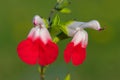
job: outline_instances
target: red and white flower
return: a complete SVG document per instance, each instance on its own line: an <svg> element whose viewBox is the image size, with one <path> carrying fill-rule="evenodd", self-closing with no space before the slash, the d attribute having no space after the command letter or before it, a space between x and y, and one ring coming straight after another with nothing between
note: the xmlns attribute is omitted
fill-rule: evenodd
<svg viewBox="0 0 120 80"><path fill-rule="evenodd" d="M70 63L68 62L72 61L73 65L77 66L83 63L86 57L86 49L88 42L88 35L86 31L85 32L84 28L91 28L97 30L102 30L102 28L100 26L99 22L95 20L88 22L79 22L75 21L70 24L67 26L68 36L73 37L72 41L69 43L67 45L66 49L64 51L64 59L66 63Z"/></svg>
<svg viewBox="0 0 120 80"><path fill-rule="evenodd" d="M22 61L28 64L33 65L37 64L37 63L42 66L45 66L50 64L54 62L56 59L58 55L58 46L53 42L52 41L51 37L48 31L45 26L43 19L38 16L35 16L33 20L34 26L29 33L27 39L24 40L20 42L17 48L18 55Z"/></svg>

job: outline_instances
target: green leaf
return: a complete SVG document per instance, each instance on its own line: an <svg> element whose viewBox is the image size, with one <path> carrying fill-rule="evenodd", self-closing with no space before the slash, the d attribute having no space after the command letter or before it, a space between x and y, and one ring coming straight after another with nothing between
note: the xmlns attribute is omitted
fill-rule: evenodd
<svg viewBox="0 0 120 80"><path fill-rule="evenodd" d="M61 4L60 3L64 1L62 0L57 0L57 3Z"/></svg>
<svg viewBox="0 0 120 80"><path fill-rule="evenodd" d="M58 0L58 5L56 6L56 10L58 10L58 11L64 8L70 4L71 3L67 0Z"/></svg>
<svg viewBox="0 0 120 80"><path fill-rule="evenodd" d="M52 26L56 26L60 24L60 19L59 15L56 14L55 18L53 20Z"/></svg>
<svg viewBox="0 0 120 80"><path fill-rule="evenodd" d="M59 15L56 14L54 18L53 19L50 31L50 33L53 39L57 34L59 34L61 32L60 27L61 26L60 23L60 19Z"/></svg>
<svg viewBox="0 0 120 80"><path fill-rule="evenodd" d="M70 75L69 73L65 78L64 80L71 80Z"/></svg>
<svg viewBox="0 0 120 80"><path fill-rule="evenodd" d="M59 11L62 13L68 14L71 13L71 10L68 8L63 8L63 9Z"/></svg>

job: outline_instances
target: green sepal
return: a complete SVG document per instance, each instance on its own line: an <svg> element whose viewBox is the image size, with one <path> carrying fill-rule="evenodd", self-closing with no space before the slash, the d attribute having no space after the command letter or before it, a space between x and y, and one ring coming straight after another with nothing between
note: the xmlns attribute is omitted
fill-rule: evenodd
<svg viewBox="0 0 120 80"><path fill-rule="evenodd" d="M43 18L44 23L47 29L48 27L49 29L49 23L47 19Z"/></svg>
<svg viewBox="0 0 120 80"><path fill-rule="evenodd" d="M54 37L53 40L53 42L58 43L60 41L59 37Z"/></svg>
<svg viewBox="0 0 120 80"><path fill-rule="evenodd" d="M53 38L53 42L57 43L61 40L63 40L69 38L67 35L62 32L61 32Z"/></svg>
<svg viewBox="0 0 120 80"><path fill-rule="evenodd" d="M68 35L68 26L74 21L69 21L67 22L60 27L61 31L67 35Z"/></svg>

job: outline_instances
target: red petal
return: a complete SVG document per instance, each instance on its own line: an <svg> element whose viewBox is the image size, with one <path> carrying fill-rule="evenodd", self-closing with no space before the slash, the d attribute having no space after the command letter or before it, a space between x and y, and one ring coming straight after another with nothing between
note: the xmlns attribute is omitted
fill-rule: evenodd
<svg viewBox="0 0 120 80"><path fill-rule="evenodd" d="M72 61L73 65L77 66L81 64L82 64L86 57L86 48L82 48L81 46L82 46L80 42L79 44L74 47L74 52L72 54Z"/></svg>
<svg viewBox="0 0 120 80"><path fill-rule="evenodd" d="M38 62L41 66L43 66L53 63L56 59L58 55L58 48L56 44L50 41L48 41L46 45L39 39L37 39L33 42L31 39L27 39L21 42L20 43L18 46L17 50L18 54L18 55L22 61L28 64L34 65L35 64Z"/></svg>
<svg viewBox="0 0 120 80"><path fill-rule="evenodd" d="M56 59L58 55L58 48L56 44L50 41L47 41L49 42L45 45L41 43L38 43L43 46L40 46L40 50L39 59L39 64L43 66L53 63Z"/></svg>
<svg viewBox="0 0 120 80"><path fill-rule="evenodd" d="M70 42L67 46L65 50L64 51L64 59L66 63L69 63L70 62L73 51L74 47L74 43L72 42Z"/></svg>
<svg viewBox="0 0 120 80"><path fill-rule="evenodd" d="M54 62L57 58L58 54L58 46L54 43L50 41L49 41L46 46L47 48L47 52L48 60L48 64L50 64Z"/></svg>
<svg viewBox="0 0 120 80"><path fill-rule="evenodd" d="M71 58L72 60L73 65L77 66L78 65L82 64L86 57L86 50L84 47L83 49L80 42L78 45L74 46L74 43L72 42L70 42L67 46L64 52L64 59L66 63L70 62Z"/></svg>
<svg viewBox="0 0 120 80"><path fill-rule="evenodd" d="M17 48L18 55L22 61L28 64L32 65L36 64L38 56L38 49L36 45L33 45L33 41L30 39L25 39L27 40L22 40L24 41L20 42Z"/></svg>

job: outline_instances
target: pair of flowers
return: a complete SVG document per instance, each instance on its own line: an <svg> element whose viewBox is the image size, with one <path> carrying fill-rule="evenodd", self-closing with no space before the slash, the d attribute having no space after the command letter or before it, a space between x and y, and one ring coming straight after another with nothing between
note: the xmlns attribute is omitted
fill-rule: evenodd
<svg viewBox="0 0 120 80"><path fill-rule="evenodd" d="M52 39L50 35L42 18L38 16L35 16L33 20L34 26L29 33L27 39L24 40L20 42L17 48L18 55L22 61L28 64L33 65L37 64L37 63L42 66L44 66L48 65L52 63L57 59L58 53L58 47L56 43L52 41ZM73 38L71 42L67 44L66 49L64 51L64 59L66 63L70 63L68 62L72 61L73 65L78 66L76 65L82 64L86 57L86 48L88 40L88 35L84 28L92 28L96 30L101 30L101 28L99 22L95 20L88 22L80 22L74 21L67 25L64 29L66 29L67 35L68 36Z"/></svg>

